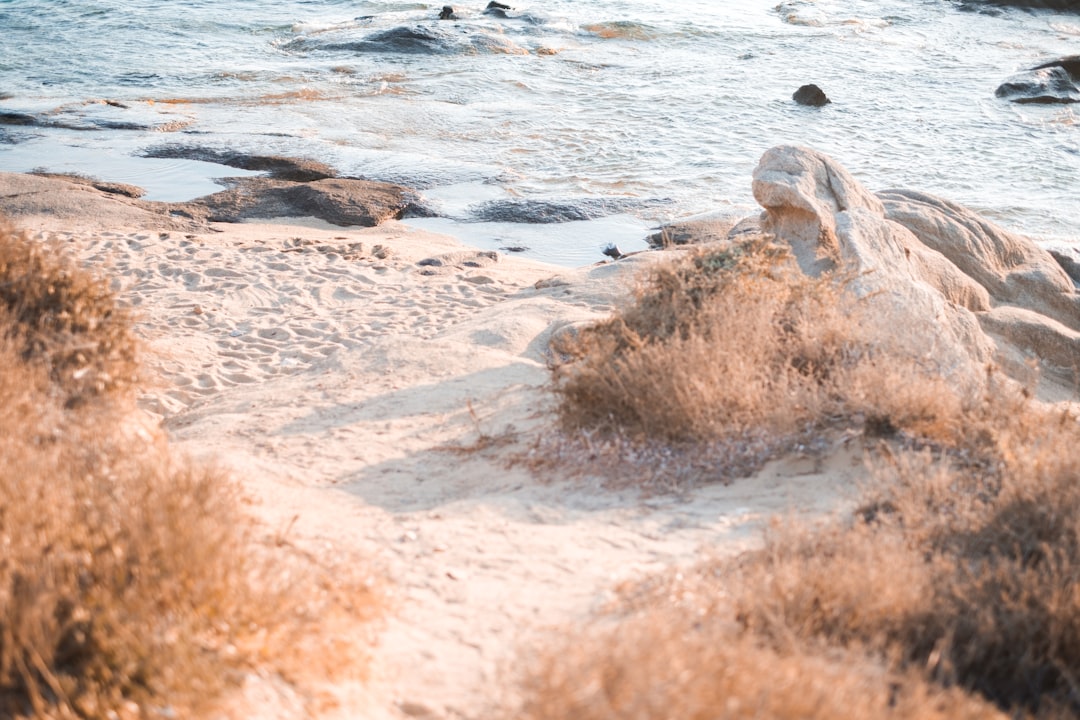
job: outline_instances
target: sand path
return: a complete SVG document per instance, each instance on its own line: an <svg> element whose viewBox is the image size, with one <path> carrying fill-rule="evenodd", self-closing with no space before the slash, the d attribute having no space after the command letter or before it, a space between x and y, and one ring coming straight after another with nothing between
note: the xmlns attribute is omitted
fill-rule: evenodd
<svg viewBox="0 0 1080 720"><path fill-rule="evenodd" d="M266 526L311 548L369 558L389 579L394 609L381 636L373 684L360 694L341 685L326 688L335 701L322 704L326 716L481 718L506 697L515 659L551 626L578 620L607 599L616 583L712 552L733 553L757 543L761 522L789 511L824 513L859 472L858 458L840 452L826 468L792 459L773 464L753 479L672 495L643 496L635 490L606 488L596 479L549 471L542 478L509 459L527 457L536 439L552 427L544 352L550 332L568 323L600 318L618 301L625 274L651 259L642 255L616 264L571 270L469 250L453 240L392 224L369 230L347 230L294 219L289 225L218 225L200 234L131 229L84 231L38 225L38 233L64 239L85 261L110 273L125 300L136 307L160 382L141 397L142 408L159 416L180 451L232 467ZM278 717L300 717L303 705L285 689L263 688L248 693Z"/></svg>

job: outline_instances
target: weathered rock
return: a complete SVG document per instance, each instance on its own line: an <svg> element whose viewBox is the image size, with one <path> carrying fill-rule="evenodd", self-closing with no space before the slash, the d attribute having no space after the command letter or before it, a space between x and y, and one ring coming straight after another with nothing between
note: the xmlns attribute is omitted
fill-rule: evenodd
<svg viewBox="0 0 1080 720"><path fill-rule="evenodd" d="M1066 68L1060 65L1039 66L1040 67L1013 77L998 87L995 92L995 96L1020 104L1067 104L1080 102L1080 91L1074 83L1074 78Z"/></svg>
<svg viewBox="0 0 1080 720"><path fill-rule="evenodd" d="M946 200L913 191L891 190L881 193L887 217L911 230L921 243L939 252L966 275L986 289L994 305L1009 304L1023 307L1054 318L1075 330L1080 330L1080 299L1070 278L1049 253L1027 238L999 227L969 210Z"/></svg>
<svg viewBox="0 0 1080 720"><path fill-rule="evenodd" d="M1080 298L1073 283L1052 256L1025 237L1003 230L961 206L920 193L892 190L873 196L832 159L809 149L783 146L767 151L754 174L753 193L765 210L759 222L763 230L790 245L801 270L814 276L836 268L852 275L850 287L897 330L892 340L899 340L923 362L935 362L942 373L959 381L974 380L986 361L996 356L1015 358L1018 350L1059 368L1080 365Z"/></svg>
<svg viewBox="0 0 1080 720"><path fill-rule="evenodd" d="M831 101L820 87L815 84L806 84L797 89L791 98L798 104L807 106L820 107L830 103Z"/></svg>
<svg viewBox="0 0 1080 720"><path fill-rule="evenodd" d="M210 221L237 222L247 219L311 216L339 226L375 226L387 220L400 218L416 206L415 194L402 186L361 180L327 179L304 183L298 183L267 178L244 178L235 180L232 188L186 203L172 204L173 212L186 211L195 217L204 216Z"/></svg>
<svg viewBox="0 0 1080 720"><path fill-rule="evenodd" d="M143 153L143 157L152 158L185 159L214 163L251 171L268 173L269 177L296 182L307 182L336 177L337 173L334 168L324 163L307 159L251 154L236 151L198 146L171 144L148 149Z"/></svg>

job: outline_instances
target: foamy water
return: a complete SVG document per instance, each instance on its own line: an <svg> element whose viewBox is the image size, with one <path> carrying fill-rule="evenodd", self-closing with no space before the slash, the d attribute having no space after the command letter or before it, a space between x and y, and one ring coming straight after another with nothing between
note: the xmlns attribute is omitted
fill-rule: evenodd
<svg viewBox="0 0 1080 720"><path fill-rule="evenodd" d="M0 113L23 113L50 126L0 124L0 169L74 171L145 186L151 199L182 200L217 190L212 178L243 174L214 164L142 157L167 144L315 158L344 174L419 187L441 218L413 221L483 247L527 246L535 257L571 265L592 261L609 241L629 250L641 246L649 227L663 221L709 211L751 213L750 174L764 149L780 143L806 144L833 155L872 189L908 187L946 196L1038 238L1074 241L1080 221L1080 129L1071 106L1017 106L993 97L996 86L1018 70L1076 51L1080 16L1012 11L984 14L963 11L949 0L827 0L730 2L610 0L517 4L505 19L482 14L486 0L457 7L458 21L437 21L438 4L328 0L159 2L144 0L6 0L0 8ZM533 200L582 209L587 219L554 225L513 221L542 219ZM790 93L808 81L822 86L834 102L821 110L794 105ZM412 39L383 33L410 28Z"/></svg>

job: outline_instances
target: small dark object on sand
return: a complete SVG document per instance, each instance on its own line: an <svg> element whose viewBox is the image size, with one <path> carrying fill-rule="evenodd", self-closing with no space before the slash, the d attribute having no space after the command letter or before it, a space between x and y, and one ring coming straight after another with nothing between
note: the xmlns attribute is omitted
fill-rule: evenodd
<svg viewBox="0 0 1080 720"><path fill-rule="evenodd" d="M802 86L793 94L792 99L799 104L808 106L821 107L831 102L822 89L814 84L808 84Z"/></svg>
<svg viewBox="0 0 1080 720"><path fill-rule="evenodd" d="M621 259L624 255L620 249L614 244L610 244L602 250L604 255L610 257L615 260Z"/></svg>
<svg viewBox="0 0 1080 720"><path fill-rule="evenodd" d="M440 20L456 19L454 12L453 6L444 6L441 11L439 15Z"/></svg>

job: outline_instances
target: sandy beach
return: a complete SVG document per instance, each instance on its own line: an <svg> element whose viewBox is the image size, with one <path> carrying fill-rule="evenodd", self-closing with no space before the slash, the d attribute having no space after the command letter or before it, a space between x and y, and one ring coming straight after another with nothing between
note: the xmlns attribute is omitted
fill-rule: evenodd
<svg viewBox="0 0 1080 720"><path fill-rule="evenodd" d="M109 276L123 301L135 308L155 382L140 395L141 411L166 430L175 449L200 461L230 468L266 532L326 558L363 558L386 582L391 601L374 653L373 679L364 684L327 680L316 704L284 682L252 679L235 703L238 715L300 718L317 705L327 717L479 718L507 700L515 664L550 628L578 621L610 598L617 584L712 555L729 555L759 544L762 525L790 514L823 515L839 507L862 468L857 442L811 457L774 461L754 478L675 492L649 493L557 464L530 471L554 422L545 353L550 335L569 325L601 318L622 300L632 272L661 253L649 253L572 270L466 248L449 237L420 232L394 222L367 229L333 227L305 217L184 229L109 195L96 196L76 214L63 210L78 195L57 180L54 196L14 220L37 237L59 239L88 266Z"/></svg>

